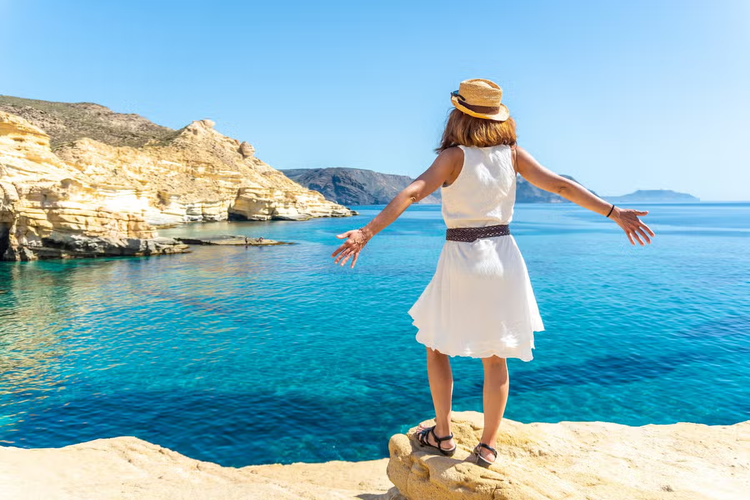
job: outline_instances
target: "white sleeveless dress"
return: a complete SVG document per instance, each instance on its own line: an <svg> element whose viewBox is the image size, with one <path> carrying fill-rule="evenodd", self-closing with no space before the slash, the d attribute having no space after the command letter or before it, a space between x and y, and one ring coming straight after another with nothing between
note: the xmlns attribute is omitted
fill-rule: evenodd
<svg viewBox="0 0 750 500"><path fill-rule="evenodd" d="M416 341L451 356L520 358L525 361L533 360L534 332L544 328L525 262L513 234L481 238L471 242L446 240L440 253L435 274L421 295L408 312L418 330ZM511 223L516 191L516 174L513 168L511 146L502 145L484 148L460 146L464 153L463 167L458 177L450 186L442 187L442 215L447 227L474 227Z"/></svg>

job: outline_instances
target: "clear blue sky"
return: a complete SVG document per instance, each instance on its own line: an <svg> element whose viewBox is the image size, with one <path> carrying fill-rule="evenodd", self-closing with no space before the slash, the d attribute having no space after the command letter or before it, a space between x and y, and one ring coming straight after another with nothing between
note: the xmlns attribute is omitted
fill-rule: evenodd
<svg viewBox="0 0 750 500"><path fill-rule="evenodd" d="M504 87L504 100L518 124L519 142L550 170L571 175L603 196L623 194L639 189L672 189L710 200L750 200L750 2L739 0L694 1L480 2L378 2L113 1L74 1L0 0L0 94L56 101L101 103L116 111L138 113L162 125L179 128L196 119L212 118L218 131L256 145L257 156L276 168L347 166L416 176L429 166L450 106L449 94L463 78L490 78Z"/></svg>

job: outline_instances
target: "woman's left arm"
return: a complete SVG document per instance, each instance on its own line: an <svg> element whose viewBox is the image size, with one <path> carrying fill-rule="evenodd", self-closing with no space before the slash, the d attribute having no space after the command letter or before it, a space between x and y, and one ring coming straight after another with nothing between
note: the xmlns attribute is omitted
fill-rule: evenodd
<svg viewBox="0 0 750 500"><path fill-rule="evenodd" d="M351 267L353 268L358 258L360 251L373 236L395 221L410 205L426 197L437 189L450 177L463 153L459 148L447 148L439 154L431 166L410 184L397 194L379 214L363 227L335 235L340 239L346 238L345 242L332 253L331 257L339 256L334 260L334 264L344 265L348 259L353 257Z"/></svg>

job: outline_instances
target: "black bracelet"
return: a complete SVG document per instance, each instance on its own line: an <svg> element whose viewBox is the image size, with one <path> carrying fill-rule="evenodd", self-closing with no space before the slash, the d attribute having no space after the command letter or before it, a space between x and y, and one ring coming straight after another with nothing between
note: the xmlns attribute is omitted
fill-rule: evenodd
<svg viewBox="0 0 750 500"><path fill-rule="evenodd" d="M607 213L607 217L609 217L615 205L613 203L612 206L608 214Z"/></svg>

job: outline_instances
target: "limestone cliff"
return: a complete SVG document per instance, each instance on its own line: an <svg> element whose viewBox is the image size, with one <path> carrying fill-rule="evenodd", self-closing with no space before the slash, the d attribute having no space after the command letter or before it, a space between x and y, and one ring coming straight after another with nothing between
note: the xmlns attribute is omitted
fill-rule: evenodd
<svg viewBox="0 0 750 500"><path fill-rule="evenodd" d="M16 116L0 111L0 260L29 260L44 258L109 255L145 255L183 252L187 246L169 238L156 238L153 229L138 212L114 210L80 172L59 159L50 149L48 136L41 130Z"/></svg>
<svg viewBox="0 0 750 500"><path fill-rule="evenodd" d="M305 220L315 217L335 217L355 215L355 211L326 200L322 194L299 185L257 158L251 145L219 134L210 120L197 121L178 131L158 126L136 115L120 115L98 105L56 103L1 97L0 109L10 109L35 122L0 110L0 258L8 260L97 255L146 255L180 250L171 240L155 239L155 227L190 221L239 220ZM53 152L48 134L33 123L50 127L56 134Z"/></svg>
<svg viewBox="0 0 750 500"><path fill-rule="evenodd" d="M694 424L656 425L633 427L601 422L562 422L555 424L523 424L505 419L500 429L498 463L487 470L467 461L468 453L481 436L482 416L475 412L453 412L453 423L459 450L452 459L420 449L412 435L396 434L390 440L390 459L355 462L273 464L233 468L197 460L133 437L102 439L55 449L26 449L0 446L0 492L13 500L97 498L101 500L130 498L223 500L230 499L261 500L309 499L396 500L564 500L738 500L747 498L746 492L750 490L750 421L725 427Z"/></svg>
<svg viewBox="0 0 750 500"><path fill-rule="evenodd" d="M132 208L139 207L150 224L159 225L188 221L211 221L228 219L255 220L283 219L303 220L315 217L336 217L353 215L352 211L341 205L325 200L322 194L303 187L255 157L252 148L217 132L209 119L192 123L167 140L137 148L126 146L112 146L87 138L79 139L58 148L57 155L93 181L103 193L107 193L112 206Z"/></svg>

